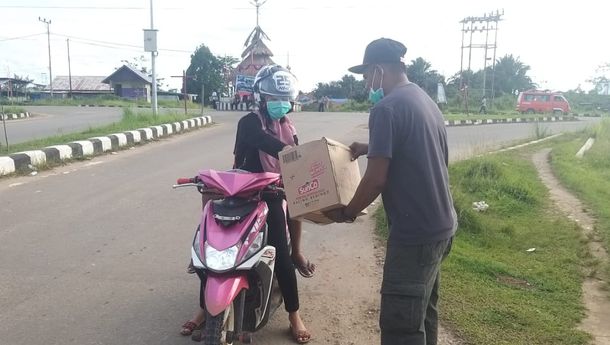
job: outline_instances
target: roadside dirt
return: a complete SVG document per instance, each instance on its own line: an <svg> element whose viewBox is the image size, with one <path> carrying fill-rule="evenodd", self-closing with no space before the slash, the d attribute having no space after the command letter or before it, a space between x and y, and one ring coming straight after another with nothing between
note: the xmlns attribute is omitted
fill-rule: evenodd
<svg viewBox="0 0 610 345"><path fill-rule="evenodd" d="M584 211L584 206L581 201L563 187L553 173L549 163L550 149L545 149L535 154L532 158L541 179L550 192L551 199L561 211L580 226L584 235L588 240L588 247L593 257L602 262L608 262L608 254L602 245L601 239L594 229L595 220ZM593 345L610 345L610 300L603 288L604 283L595 273L595 269L587 268L586 277L582 287L584 304L587 310L586 316L579 328L593 336Z"/></svg>
<svg viewBox="0 0 610 345"><path fill-rule="evenodd" d="M314 338L310 344L355 345L372 345L380 343L380 335L378 326L381 276L384 256L385 244L380 244L373 232L374 224L371 218L367 217L352 224L338 224L322 227L304 224L305 255L318 266L315 277L308 279L299 278L299 285L301 300L301 313ZM282 309L274 316L270 325L255 335L257 344L293 344L288 336L288 326L287 315ZM462 345L459 341L445 329L440 329L438 345ZM441 313L442 311L442 291L441 293Z"/></svg>

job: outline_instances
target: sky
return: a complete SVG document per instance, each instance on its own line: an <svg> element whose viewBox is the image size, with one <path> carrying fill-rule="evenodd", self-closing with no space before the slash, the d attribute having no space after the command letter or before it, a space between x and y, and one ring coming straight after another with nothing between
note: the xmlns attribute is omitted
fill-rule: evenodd
<svg viewBox="0 0 610 345"><path fill-rule="evenodd" d="M406 60L422 57L431 63L433 68L448 77L460 71L461 19L470 16L481 16L496 10L503 10L504 14L498 28L497 57L512 54L531 67L530 75L541 88L559 90L573 89L580 85L587 90L592 86L585 81L596 75L598 66L610 62L610 45L608 41L607 9L604 1L583 0L570 2L506 0L466 1L335 0L269 0L261 8L260 25L271 39L267 44L274 53L274 62L284 65L289 63L303 91L313 90L317 83L340 79L347 72L347 68L361 62L366 45L375 38L386 37L403 42L408 48ZM126 60L145 55L150 66L150 54L143 51L143 29L150 28L150 0L0 0L0 77L16 74L29 77L40 83L48 83L48 58L46 26L38 17L50 19L52 76L68 75L67 38L70 38L71 75L108 76ZM256 13L249 0L153 0L154 27L158 30L157 74L169 88L180 88L180 78L174 78L189 66L191 53L201 44L208 46L214 54L240 57L247 37L256 24ZM483 69L484 49L473 49L471 69ZM473 38L473 43L483 43L486 37L479 32ZM465 51L464 60L467 66L468 57Z"/></svg>

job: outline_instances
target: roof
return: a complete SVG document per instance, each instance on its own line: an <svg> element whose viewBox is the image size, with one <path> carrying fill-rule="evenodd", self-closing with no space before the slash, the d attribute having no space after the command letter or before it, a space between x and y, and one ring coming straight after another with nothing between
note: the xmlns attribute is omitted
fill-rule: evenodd
<svg viewBox="0 0 610 345"><path fill-rule="evenodd" d="M29 80L26 80L8 77L0 77L0 83L4 84L8 84L9 82L13 84L20 84L24 85L29 84L33 81Z"/></svg>
<svg viewBox="0 0 610 345"><path fill-rule="evenodd" d="M102 83L109 84L111 80L112 80L118 75L126 72L132 74L137 78L147 83L152 84L152 79L147 75L146 75L133 67L129 65L123 65L115 71L109 76L102 80Z"/></svg>
<svg viewBox="0 0 610 345"><path fill-rule="evenodd" d="M249 55L256 55L273 56L273 54L270 49L266 46L264 42L262 40L260 41L251 42L253 43L247 47L242 54L242 58L244 58Z"/></svg>
<svg viewBox="0 0 610 345"><path fill-rule="evenodd" d="M110 85L103 83L105 76L72 76L72 91L111 91ZM58 76L53 79L53 87L54 91L70 90L70 82L68 76ZM45 90L49 90L49 86L45 86Z"/></svg>

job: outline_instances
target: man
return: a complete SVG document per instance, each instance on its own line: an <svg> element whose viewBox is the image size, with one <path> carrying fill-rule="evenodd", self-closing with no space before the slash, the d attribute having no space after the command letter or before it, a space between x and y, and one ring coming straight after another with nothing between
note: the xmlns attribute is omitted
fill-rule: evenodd
<svg viewBox="0 0 610 345"><path fill-rule="evenodd" d="M481 99L480 109L479 110L479 114L484 113L482 114L487 114L487 101L486 96L482 96L484 97Z"/></svg>
<svg viewBox="0 0 610 345"><path fill-rule="evenodd" d="M369 98L374 104L369 116L369 144L353 143L351 147L354 159L368 152L368 166L361 182L353 198L347 207L331 212L327 215L337 222L349 222L354 220L356 215L382 194L390 232L388 241L382 288L380 323L382 345L436 345L438 323L437 306L441 260L448 254L457 225L457 219L449 189L448 172L448 149L443 116L434 101L418 86L408 81L403 60L407 48L395 40L382 38L371 42L366 48L363 64L350 68L350 72L364 75L369 93Z"/></svg>

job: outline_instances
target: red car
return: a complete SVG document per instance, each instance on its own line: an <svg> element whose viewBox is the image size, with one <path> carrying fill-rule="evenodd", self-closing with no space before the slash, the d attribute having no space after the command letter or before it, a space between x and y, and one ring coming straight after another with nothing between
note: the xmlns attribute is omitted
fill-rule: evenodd
<svg viewBox="0 0 610 345"><path fill-rule="evenodd" d="M524 113L542 113L565 114L569 114L571 110L570 104L562 94L557 92L531 90L529 91L521 92L518 98L517 111Z"/></svg>

